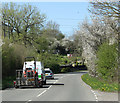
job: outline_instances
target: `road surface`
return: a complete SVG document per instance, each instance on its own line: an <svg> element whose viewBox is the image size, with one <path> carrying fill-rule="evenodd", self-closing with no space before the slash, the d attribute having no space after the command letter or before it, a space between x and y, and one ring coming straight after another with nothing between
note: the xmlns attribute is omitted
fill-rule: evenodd
<svg viewBox="0 0 120 103"><path fill-rule="evenodd" d="M38 101L96 101L96 97L89 87L81 80L81 75L82 75L86 72L78 72L80 73L75 73L59 74L55 74L55 79L53 80L47 80L47 84L42 87L44 88L27 87L28 88L17 89L13 88L7 89L2 91L2 101L23 101L27 103L27 102Z"/></svg>

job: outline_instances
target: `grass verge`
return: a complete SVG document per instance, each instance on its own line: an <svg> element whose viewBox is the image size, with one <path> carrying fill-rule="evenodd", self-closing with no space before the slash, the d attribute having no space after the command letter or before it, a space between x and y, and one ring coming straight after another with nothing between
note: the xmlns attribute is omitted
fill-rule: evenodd
<svg viewBox="0 0 120 103"><path fill-rule="evenodd" d="M84 82L90 86L91 86L92 89L98 90L106 92L118 92L118 89L120 92L120 87L119 89L120 85L119 86L118 88L118 83L110 83L103 81L102 81L97 78L92 77L87 74L83 74L85 75L81 75L83 76L81 77Z"/></svg>

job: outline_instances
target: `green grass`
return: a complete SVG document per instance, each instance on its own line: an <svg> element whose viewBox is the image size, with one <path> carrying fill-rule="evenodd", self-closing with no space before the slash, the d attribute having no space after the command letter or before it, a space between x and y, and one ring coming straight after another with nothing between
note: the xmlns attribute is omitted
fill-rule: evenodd
<svg viewBox="0 0 120 103"><path fill-rule="evenodd" d="M102 81L97 78L92 77L87 74L83 74L85 75L82 75L82 79L86 84L90 85L92 89L103 91L108 92L117 92L119 90L120 92L120 87L119 89L120 85L119 86L118 88L118 83L110 83L103 81Z"/></svg>

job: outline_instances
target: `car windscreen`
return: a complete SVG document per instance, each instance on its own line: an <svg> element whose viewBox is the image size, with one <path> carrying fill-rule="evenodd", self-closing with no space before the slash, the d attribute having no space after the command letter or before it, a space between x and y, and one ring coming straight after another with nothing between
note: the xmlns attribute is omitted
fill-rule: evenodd
<svg viewBox="0 0 120 103"><path fill-rule="evenodd" d="M50 71L45 71L45 73L50 73Z"/></svg>

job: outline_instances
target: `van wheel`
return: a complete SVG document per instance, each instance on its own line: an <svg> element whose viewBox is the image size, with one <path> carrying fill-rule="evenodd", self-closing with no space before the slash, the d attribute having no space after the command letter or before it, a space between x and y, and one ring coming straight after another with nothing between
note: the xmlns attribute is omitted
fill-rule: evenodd
<svg viewBox="0 0 120 103"><path fill-rule="evenodd" d="M15 89L16 87L16 89L20 87L18 86L14 86Z"/></svg>
<svg viewBox="0 0 120 103"><path fill-rule="evenodd" d="M19 85L19 89L22 89L24 87L20 86Z"/></svg>
<svg viewBox="0 0 120 103"><path fill-rule="evenodd" d="M35 86L38 87L39 86L38 79L38 75L35 75Z"/></svg>
<svg viewBox="0 0 120 103"><path fill-rule="evenodd" d="M43 83L41 82L39 85L40 89L41 88L43 87Z"/></svg>
<svg viewBox="0 0 120 103"><path fill-rule="evenodd" d="M54 78L55 77L51 78L54 79Z"/></svg>

